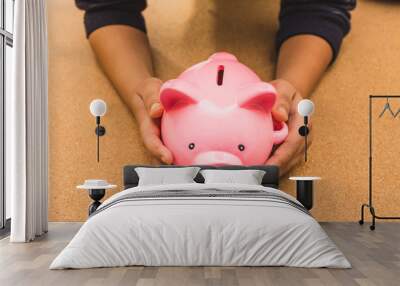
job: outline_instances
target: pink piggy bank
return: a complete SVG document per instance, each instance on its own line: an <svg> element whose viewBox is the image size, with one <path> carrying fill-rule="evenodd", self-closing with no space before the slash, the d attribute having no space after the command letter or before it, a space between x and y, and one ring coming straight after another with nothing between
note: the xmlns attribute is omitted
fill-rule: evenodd
<svg viewBox="0 0 400 286"><path fill-rule="evenodd" d="M271 111L277 96L276 92L273 86L261 80L253 71L238 61L234 55L224 52L213 54L208 60L198 63L182 73L177 79L170 80L164 83L160 92L160 101L164 108L161 124L161 132L163 143L172 152L175 165L255 165L264 164L270 154L274 144L279 144L284 141L288 133L287 124L273 121Z"/></svg>

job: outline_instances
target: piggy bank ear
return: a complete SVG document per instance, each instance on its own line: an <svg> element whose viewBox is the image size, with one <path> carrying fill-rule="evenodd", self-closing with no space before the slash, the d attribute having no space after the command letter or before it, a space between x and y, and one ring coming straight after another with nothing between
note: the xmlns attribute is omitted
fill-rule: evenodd
<svg viewBox="0 0 400 286"><path fill-rule="evenodd" d="M193 87L182 81L173 80L171 81L167 81L162 87L160 93L160 99L161 103L166 111L173 109L184 107L191 104L195 104L198 102L193 91Z"/></svg>
<svg viewBox="0 0 400 286"><path fill-rule="evenodd" d="M260 82L248 86L244 88L240 93L240 97L238 100L238 105L243 108L250 109L261 109L267 112L271 110L275 102L276 98L276 91L273 86L264 82Z"/></svg>

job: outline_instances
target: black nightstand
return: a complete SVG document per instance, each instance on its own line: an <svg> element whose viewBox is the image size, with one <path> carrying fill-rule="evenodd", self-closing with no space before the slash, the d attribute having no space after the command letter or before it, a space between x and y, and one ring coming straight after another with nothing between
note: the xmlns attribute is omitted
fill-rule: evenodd
<svg viewBox="0 0 400 286"><path fill-rule="evenodd" d="M296 197L299 202L302 203L307 210L311 210L313 206L313 182L322 179L319 177L290 177L289 180L297 181L296 182Z"/></svg>
<svg viewBox="0 0 400 286"><path fill-rule="evenodd" d="M108 183L104 180L85 180L85 184L77 186L78 189L84 189L88 191L89 196L93 201L91 205L89 206L88 210L89 216L94 212L97 210L97 209L101 204L100 200L105 196L106 190L115 188L117 186Z"/></svg>

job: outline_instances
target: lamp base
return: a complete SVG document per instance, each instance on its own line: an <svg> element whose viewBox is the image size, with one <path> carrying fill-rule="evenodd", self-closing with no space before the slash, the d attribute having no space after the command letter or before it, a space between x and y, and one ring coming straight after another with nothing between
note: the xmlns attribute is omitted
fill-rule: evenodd
<svg viewBox="0 0 400 286"><path fill-rule="evenodd" d="M311 210L313 206L313 181L311 180L297 180L296 183L296 197L298 201L302 203L307 210Z"/></svg>
<svg viewBox="0 0 400 286"><path fill-rule="evenodd" d="M303 136L304 137L309 134L309 128L307 126L303 125L304 126L301 126L298 130L299 135Z"/></svg>
<svg viewBox="0 0 400 286"><path fill-rule="evenodd" d="M101 126L102 125L98 125L95 130L95 134L99 136L103 136L105 135L106 131L105 127Z"/></svg>
<svg viewBox="0 0 400 286"><path fill-rule="evenodd" d="M105 193L105 189L89 189L89 196L94 202L90 205L88 210L89 216L94 212L97 210L97 209L101 204L100 200L104 197Z"/></svg>

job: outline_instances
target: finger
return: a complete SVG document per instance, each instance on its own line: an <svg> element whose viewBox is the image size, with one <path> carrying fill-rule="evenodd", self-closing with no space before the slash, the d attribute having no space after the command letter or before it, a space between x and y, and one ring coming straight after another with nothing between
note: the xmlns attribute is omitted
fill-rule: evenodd
<svg viewBox="0 0 400 286"><path fill-rule="evenodd" d="M271 157L266 163L266 165L275 165L279 167L280 171L280 175L282 176L284 175L301 162L304 157L302 152L295 152L294 155L289 158L281 158L279 154Z"/></svg>
<svg viewBox="0 0 400 286"><path fill-rule="evenodd" d="M172 164L173 160L173 158L172 154L163 144L160 138L158 132L154 130L156 129L150 128L142 128L141 132L142 134L143 141L146 148L150 151L152 155L166 164ZM155 125L154 128L156 128Z"/></svg>
<svg viewBox="0 0 400 286"><path fill-rule="evenodd" d="M163 112L163 106L159 103L155 102L157 103L155 103L151 105L149 113L150 117L155 118L160 118L162 116Z"/></svg>
<svg viewBox="0 0 400 286"><path fill-rule="evenodd" d="M153 156L151 159L151 165L163 165L166 164L157 158Z"/></svg>
<svg viewBox="0 0 400 286"><path fill-rule="evenodd" d="M277 148L273 154L266 162L267 165L275 165L279 166L281 175L283 175L300 163L303 159L305 150L304 138L299 136L299 137L291 137L294 138L290 142L286 142L281 145ZM312 145L312 135L309 135L307 139L308 140L307 149ZM291 134L293 136L296 134Z"/></svg>
<svg viewBox="0 0 400 286"><path fill-rule="evenodd" d="M293 99L289 115L290 118L288 124L289 129L289 133L286 141L277 148L271 157L267 160L266 164L271 164L279 166L281 170L281 174L285 174L292 168L302 161L302 158L304 158L305 142L304 137L300 136L298 132L299 128L303 125L303 117L297 113L297 103L301 100L301 96L297 93L296 93ZM308 148L312 143L312 134L314 133L309 133L307 138ZM312 125L310 121L308 126L311 132Z"/></svg>
<svg viewBox="0 0 400 286"><path fill-rule="evenodd" d="M288 121L289 117L291 101L290 97L292 97L285 94L280 94L279 92L277 99L277 100L272 110L272 115L276 120L284 122Z"/></svg>
<svg viewBox="0 0 400 286"><path fill-rule="evenodd" d="M290 129L288 137L285 142L278 147L273 154L267 161L266 164L276 165L280 167L282 173L285 173L297 163L298 157L303 153L305 144L303 139L298 133L298 128L296 123L296 119L292 117L292 122L290 122Z"/></svg>
<svg viewBox="0 0 400 286"><path fill-rule="evenodd" d="M270 83L276 88L278 94L276 102L272 110L272 114L275 119L279 121L287 121L289 117L290 109L293 100L296 94L296 92L295 88L288 83L283 82L279 81L274 81Z"/></svg>
<svg viewBox="0 0 400 286"><path fill-rule="evenodd" d="M291 159L295 157L297 155L299 147L298 145L293 143L289 141L286 141L276 149L275 153L267 160L266 164L269 165L276 165L282 168L288 164L290 163Z"/></svg>
<svg viewBox="0 0 400 286"><path fill-rule="evenodd" d="M154 157L162 161L163 163L168 164L172 164L173 160L173 158L171 152L164 146L159 138L153 134L149 134L148 136L144 136L144 143L147 149L151 152Z"/></svg>
<svg viewBox="0 0 400 286"><path fill-rule="evenodd" d="M144 103L146 109L151 118L157 118L161 117L163 112L163 108L160 102L159 95L160 90L162 83L161 79L153 78L147 78L138 89L138 94L142 99Z"/></svg>

